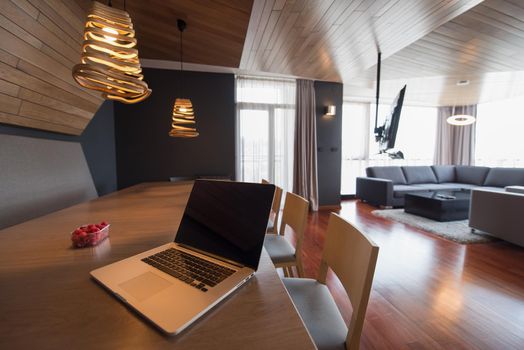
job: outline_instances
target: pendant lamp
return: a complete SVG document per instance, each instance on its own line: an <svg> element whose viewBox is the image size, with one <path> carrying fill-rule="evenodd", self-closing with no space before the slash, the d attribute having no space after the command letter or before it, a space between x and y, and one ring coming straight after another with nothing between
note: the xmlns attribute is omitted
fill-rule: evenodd
<svg viewBox="0 0 524 350"><path fill-rule="evenodd" d="M74 66L72 71L73 77L80 85L89 89L100 91L105 99L114 100L129 104L140 102L145 99L151 94L151 90L143 79L142 70L138 57L137 42L132 22L128 13L124 10L115 9L111 7L111 0L109 6L93 1L91 10L85 23L81 59L81 63Z"/></svg>
<svg viewBox="0 0 524 350"><path fill-rule="evenodd" d="M191 138L196 137L200 134L196 131L194 111L190 99L184 98L177 98L175 101L172 114L172 128L168 135L174 137ZM178 19L177 22L177 26L180 32L180 62L181 66L180 71L180 84L182 87L183 67L183 44L182 40L183 32L187 25L185 21ZM179 90L182 96L182 89Z"/></svg>

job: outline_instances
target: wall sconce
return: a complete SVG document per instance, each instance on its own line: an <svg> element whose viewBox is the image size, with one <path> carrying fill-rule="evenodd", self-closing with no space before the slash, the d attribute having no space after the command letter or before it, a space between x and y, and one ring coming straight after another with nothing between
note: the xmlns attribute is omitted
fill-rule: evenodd
<svg viewBox="0 0 524 350"><path fill-rule="evenodd" d="M334 105L329 105L325 107L325 115L330 116L335 116L336 114L336 106Z"/></svg>

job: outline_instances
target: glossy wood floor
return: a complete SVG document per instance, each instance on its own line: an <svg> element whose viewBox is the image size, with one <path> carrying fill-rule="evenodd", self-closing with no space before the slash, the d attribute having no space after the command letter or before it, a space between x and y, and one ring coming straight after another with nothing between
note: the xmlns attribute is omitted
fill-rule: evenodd
<svg viewBox="0 0 524 350"><path fill-rule="evenodd" d="M461 245L400 223L376 217L371 212L377 208L355 201L343 201L341 215L365 232L380 246L379 256L360 349L524 349L524 249L501 241L483 244ZM316 278L322 250L329 212L310 213L308 230L305 235L304 252L303 250L306 276ZM347 322L351 314L351 308L342 286L336 279L330 277L328 284Z"/></svg>

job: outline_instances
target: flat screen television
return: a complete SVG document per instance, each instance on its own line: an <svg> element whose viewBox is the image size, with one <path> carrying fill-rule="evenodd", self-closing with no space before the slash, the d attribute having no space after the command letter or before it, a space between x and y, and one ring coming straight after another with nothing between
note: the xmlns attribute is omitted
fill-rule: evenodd
<svg viewBox="0 0 524 350"><path fill-rule="evenodd" d="M380 153L385 153L386 151L394 148L396 139L403 102L406 89L406 85L404 85L391 105L391 109L389 113L386 117L383 125L379 127L375 128L375 138L379 145L379 149Z"/></svg>

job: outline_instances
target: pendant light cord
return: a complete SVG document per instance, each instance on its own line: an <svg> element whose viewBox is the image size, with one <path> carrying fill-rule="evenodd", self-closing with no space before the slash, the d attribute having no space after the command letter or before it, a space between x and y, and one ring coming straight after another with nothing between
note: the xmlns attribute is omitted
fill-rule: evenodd
<svg viewBox="0 0 524 350"><path fill-rule="evenodd" d="M183 30L181 30L180 33L180 70L181 74L180 79L180 96L183 97L182 86L183 88Z"/></svg>

